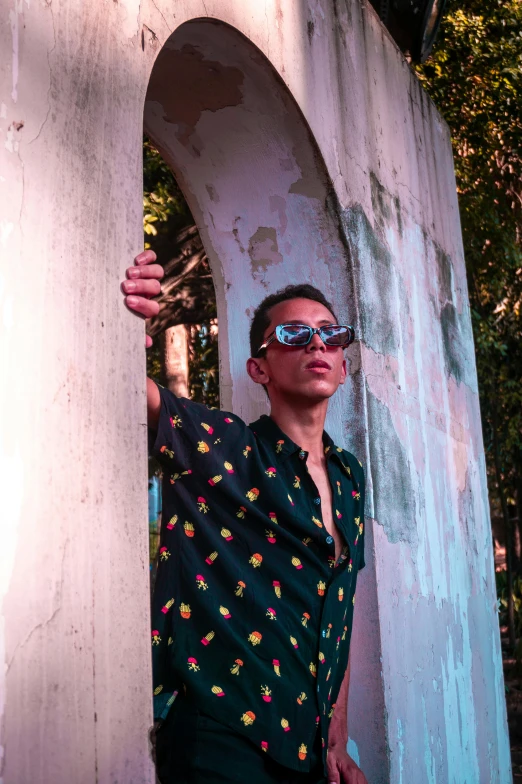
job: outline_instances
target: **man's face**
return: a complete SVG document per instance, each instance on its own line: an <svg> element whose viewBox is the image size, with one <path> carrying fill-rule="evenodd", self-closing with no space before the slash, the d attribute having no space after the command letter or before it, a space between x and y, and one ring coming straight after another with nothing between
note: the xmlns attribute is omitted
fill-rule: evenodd
<svg viewBox="0 0 522 784"><path fill-rule="evenodd" d="M254 380L266 385L272 404L277 397L303 399L311 403L329 399L346 378L346 365L342 348L326 346L317 333L306 346L298 347L284 345L275 340L266 349L263 357L255 360L249 360L249 373ZM337 322L332 313L323 305L312 300L301 298L297 298L279 303L270 310L270 324L264 334L264 341L271 334L277 325L291 322L304 324L316 328ZM254 361L257 367L251 366Z"/></svg>

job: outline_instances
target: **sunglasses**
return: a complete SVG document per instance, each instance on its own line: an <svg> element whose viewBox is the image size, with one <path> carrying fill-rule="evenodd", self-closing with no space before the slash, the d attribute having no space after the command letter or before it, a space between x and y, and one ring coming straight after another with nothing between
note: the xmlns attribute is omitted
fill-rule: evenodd
<svg viewBox="0 0 522 784"><path fill-rule="evenodd" d="M278 325L275 329L268 337L258 350L258 355L269 345L276 340L285 345L298 347L305 346L312 340L313 336L317 333L325 345L331 347L347 348L354 340L355 336L354 327L347 325L331 324L315 328L309 326L304 324L296 324L292 323Z"/></svg>

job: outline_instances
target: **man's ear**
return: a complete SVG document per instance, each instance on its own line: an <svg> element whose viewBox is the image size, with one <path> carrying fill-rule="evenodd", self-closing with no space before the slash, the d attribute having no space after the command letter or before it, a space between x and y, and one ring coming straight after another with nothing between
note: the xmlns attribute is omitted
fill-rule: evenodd
<svg viewBox="0 0 522 784"><path fill-rule="evenodd" d="M246 365L247 373L254 382L265 386L269 381L269 377L263 368L264 363L262 359L250 357L247 361Z"/></svg>
<svg viewBox="0 0 522 784"><path fill-rule="evenodd" d="M347 375L347 370L346 361L347 360L343 359L339 384L342 385L345 383Z"/></svg>

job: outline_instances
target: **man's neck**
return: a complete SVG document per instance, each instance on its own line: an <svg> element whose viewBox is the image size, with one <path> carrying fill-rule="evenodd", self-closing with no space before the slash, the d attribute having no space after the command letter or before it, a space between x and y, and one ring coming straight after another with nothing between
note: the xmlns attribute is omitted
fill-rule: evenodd
<svg viewBox="0 0 522 784"><path fill-rule="evenodd" d="M293 441L308 453L312 462L322 462L324 457L323 438L324 424L327 410L328 400L324 400L304 407L284 401L279 401L272 403L270 416L282 431Z"/></svg>

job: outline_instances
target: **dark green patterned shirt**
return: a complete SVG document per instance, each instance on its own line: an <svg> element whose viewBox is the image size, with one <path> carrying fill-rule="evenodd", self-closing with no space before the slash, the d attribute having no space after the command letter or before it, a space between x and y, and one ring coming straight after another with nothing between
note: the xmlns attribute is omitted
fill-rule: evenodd
<svg viewBox="0 0 522 784"><path fill-rule="evenodd" d="M205 407L161 389L161 411L154 451L163 467L163 508L158 570L154 594L152 643L156 719L165 717L178 691L183 688L200 709L246 737L281 764L299 771L308 771L314 738L319 724L325 761L329 724L347 665L358 569L364 567L364 474L360 463L352 454L335 446L325 432L323 439L333 497L333 515L345 544L336 564L334 540L321 521L321 499L307 468L307 453L289 439L267 415L248 426L235 415Z"/></svg>

